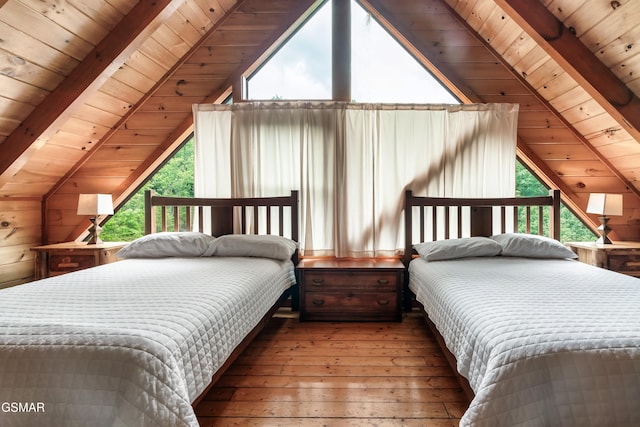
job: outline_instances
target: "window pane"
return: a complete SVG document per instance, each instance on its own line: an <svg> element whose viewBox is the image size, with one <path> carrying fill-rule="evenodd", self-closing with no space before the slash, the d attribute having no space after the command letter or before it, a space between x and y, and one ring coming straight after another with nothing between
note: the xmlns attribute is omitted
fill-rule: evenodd
<svg viewBox="0 0 640 427"><path fill-rule="evenodd" d="M331 5L326 3L280 48L256 73L249 78L247 83L248 91L247 99L253 100L328 99L332 98L331 74Z"/></svg>
<svg viewBox="0 0 640 427"><path fill-rule="evenodd" d="M353 0L352 9L352 99L357 102L420 103L445 103L450 104L458 102L411 54L359 5Z"/></svg>

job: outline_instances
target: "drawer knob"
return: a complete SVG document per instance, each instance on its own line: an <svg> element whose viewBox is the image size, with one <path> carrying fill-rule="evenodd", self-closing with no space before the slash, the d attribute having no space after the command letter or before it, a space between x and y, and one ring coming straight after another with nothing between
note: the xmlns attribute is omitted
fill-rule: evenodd
<svg viewBox="0 0 640 427"><path fill-rule="evenodd" d="M322 299L315 299L311 301L314 306L321 306L323 305L325 301Z"/></svg>
<svg viewBox="0 0 640 427"><path fill-rule="evenodd" d="M68 261L70 262L61 262L57 264L57 267L60 268L64 269L65 268L77 268L81 265L80 264L76 262L72 262Z"/></svg>
<svg viewBox="0 0 640 427"><path fill-rule="evenodd" d="M315 278L317 279L312 279L312 284L316 286L320 286L324 281L324 279L323 279Z"/></svg>
<svg viewBox="0 0 640 427"><path fill-rule="evenodd" d="M385 279L379 279L377 280L378 284L380 284L384 285L389 284L389 280Z"/></svg>
<svg viewBox="0 0 640 427"><path fill-rule="evenodd" d="M385 299L381 300L378 300L378 304L381 305L387 305L389 304L389 300Z"/></svg>
<svg viewBox="0 0 640 427"><path fill-rule="evenodd" d="M72 258L68 256L64 256L61 260L57 265L57 267L62 269L67 268L77 268L80 266L79 262L72 261Z"/></svg>

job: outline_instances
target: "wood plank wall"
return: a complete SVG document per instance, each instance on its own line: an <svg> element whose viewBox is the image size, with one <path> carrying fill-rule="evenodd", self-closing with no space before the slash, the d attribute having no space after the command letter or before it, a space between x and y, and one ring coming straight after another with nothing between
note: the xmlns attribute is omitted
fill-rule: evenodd
<svg viewBox="0 0 640 427"><path fill-rule="evenodd" d="M41 204L38 198L21 198L20 199L0 200L0 288L16 285L31 280L34 272L34 253L30 251L31 247L39 245L41 241Z"/></svg>

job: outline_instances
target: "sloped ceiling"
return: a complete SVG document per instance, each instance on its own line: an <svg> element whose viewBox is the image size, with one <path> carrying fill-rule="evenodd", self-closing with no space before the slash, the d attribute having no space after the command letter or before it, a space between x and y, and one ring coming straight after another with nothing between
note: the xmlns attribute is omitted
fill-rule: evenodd
<svg viewBox="0 0 640 427"><path fill-rule="evenodd" d="M238 93L242 76L257 66L322 2L317 0L161 0L136 2L132 0L0 0L0 199L42 201L43 243L74 239L83 233L87 220L74 215L78 193L112 193L118 205L192 132L191 104L223 101L231 92ZM521 159L550 186L561 190L566 203L592 225L598 220L584 213L589 192L624 193L625 215L610 222L620 240L640 240L640 48L640 2L632 0L365 0L360 3L464 102L512 102L520 104L518 151Z"/></svg>

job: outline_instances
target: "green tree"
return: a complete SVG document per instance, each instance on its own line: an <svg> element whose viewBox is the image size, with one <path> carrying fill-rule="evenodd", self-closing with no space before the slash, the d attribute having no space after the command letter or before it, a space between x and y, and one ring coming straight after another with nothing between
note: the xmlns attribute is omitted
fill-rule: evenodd
<svg viewBox="0 0 640 427"><path fill-rule="evenodd" d="M161 195L171 196L194 197L194 146L193 139L190 139L167 163L154 174L152 178L109 219L103 227L101 238L105 241L130 241L142 236L144 232L144 191L150 189Z"/></svg>
<svg viewBox="0 0 640 427"><path fill-rule="evenodd" d="M576 241L590 241L595 240L595 235L591 230L562 203L560 213L561 234L560 239L563 242ZM516 164L516 195L519 197L531 197L548 195L549 191L531 172L518 161ZM538 219L536 214L533 221L536 228ZM545 226L548 224L548 217L543 218ZM525 218L521 218L520 224L523 224ZM524 231L521 225L521 232Z"/></svg>

